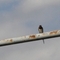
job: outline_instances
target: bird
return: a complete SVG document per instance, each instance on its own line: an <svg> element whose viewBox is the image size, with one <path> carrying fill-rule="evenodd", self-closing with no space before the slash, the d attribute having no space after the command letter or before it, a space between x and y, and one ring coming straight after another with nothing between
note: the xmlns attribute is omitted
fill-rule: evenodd
<svg viewBox="0 0 60 60"><path fill-rule="evenodd" d="M39 33L43 33L44 31L42 25L39 25L38 29ZM43 38L43 43L45 43L44 40Z"/></svg>

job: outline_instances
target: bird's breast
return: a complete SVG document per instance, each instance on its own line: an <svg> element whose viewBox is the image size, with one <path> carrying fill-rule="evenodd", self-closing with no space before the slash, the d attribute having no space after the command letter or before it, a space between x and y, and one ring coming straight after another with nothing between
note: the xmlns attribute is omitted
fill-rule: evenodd
<svg viewBox="0 0 60 60"><path fill-rule="evenodd" d="M43 33L43 30L42 29L38 29L39 31L39 33Z"/></svg>

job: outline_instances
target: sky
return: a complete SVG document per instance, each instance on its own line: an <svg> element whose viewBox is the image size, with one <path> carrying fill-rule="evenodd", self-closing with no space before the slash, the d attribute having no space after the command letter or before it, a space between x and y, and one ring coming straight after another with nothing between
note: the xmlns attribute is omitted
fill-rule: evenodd
<svg viewBox="0 0 60 60"><path fill-rule="evenodd" d="M60 0L0 0L0 40L10 38L23 36L33 34L37 34L38 32L38 26L41 25L44 27L44 32L50 32L48 31L58 30L60 29L59 24L60 26ZM43 44L43 41L37 41L25 43L13 45L8 46L0 47L0 60L60 60L60 37L56 38L48 39L45 40L45 44Z"/></svg>

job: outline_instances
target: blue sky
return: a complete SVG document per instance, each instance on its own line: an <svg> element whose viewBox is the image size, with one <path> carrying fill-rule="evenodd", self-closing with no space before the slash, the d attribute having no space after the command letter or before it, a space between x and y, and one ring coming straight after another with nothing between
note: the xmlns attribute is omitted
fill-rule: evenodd
<svg viewBox="0 0 60 60"><path fill-rule="evenodd" d="M8 3L5 2L4 4L4 2L0 3L0 12L10 11L14 8L12 7L18 4L18 2L16 1L12 1Z"/></svg>
<svg viewBox="0 0 60 60"><path fill-rule="evenodd" d="M0 40L3 39L15 37L19 37L20 36L34 34L38 33L38 27L40 24L44 27L44 31L46 32L54 30L58 30L60 29L59 24L60 26L60 0L0 0ZM58 38L49 39L45 40L45 44L44 45L42 41L32 42L22 44L18 44L4 47L0 47L0 60L13 60L11 59L16 60L56 60L56 59L60 60L60 46L59 48L60 44L60 37Z"/></svg>

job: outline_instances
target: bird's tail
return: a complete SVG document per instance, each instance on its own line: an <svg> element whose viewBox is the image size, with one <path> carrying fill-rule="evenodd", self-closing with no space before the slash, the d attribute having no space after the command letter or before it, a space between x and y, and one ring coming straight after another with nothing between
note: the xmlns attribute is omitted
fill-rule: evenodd
<svg viewBox="0 0 60 60"><path fill-rule="evenodd" d="M43 43L45 43L44 39L43 38Z"/></svg>

